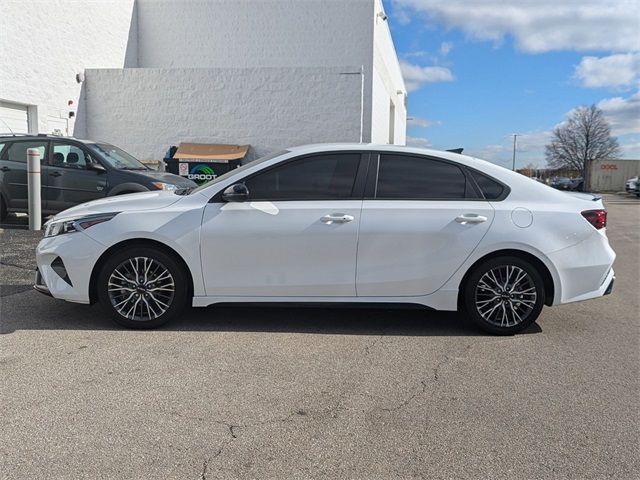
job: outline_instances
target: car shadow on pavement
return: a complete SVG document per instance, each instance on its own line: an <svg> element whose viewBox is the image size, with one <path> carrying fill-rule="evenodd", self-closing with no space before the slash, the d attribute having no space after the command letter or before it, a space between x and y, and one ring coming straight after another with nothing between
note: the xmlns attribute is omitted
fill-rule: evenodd
<svg viewBox="0 0 640 480"><path fill-rule="evenodd" d="M325 305L321 306L279 305L252 305L238 304L186 309L178 318L159 329L168 331L252 332L357 335L422 336L473 336L485 334L467 323L462 315L456 312L439 312L416 307L392 306ZM2 319L0 323L0 333L5 334L20 330L125 330L107 316L98 305L89 306L58 301L35 293L17 289L2 298ZM522 333L529 334L542 332L541 328L535 323Z"/></svg>

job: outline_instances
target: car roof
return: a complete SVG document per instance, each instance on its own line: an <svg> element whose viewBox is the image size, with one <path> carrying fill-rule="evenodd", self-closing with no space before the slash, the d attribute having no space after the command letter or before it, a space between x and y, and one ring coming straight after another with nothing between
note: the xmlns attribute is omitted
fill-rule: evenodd
<svg viewBox="0 0 640 480"><path fill-rule="evenodd" d="M92 140L80 139L75 137L47 134L22 134L18 133L14 134L10 133L0 133L0 140L21 140L42 139L65 140L71 140L76 141L80 143L87 144L92 144L97 142Z"/></svg>
<svg viewBox="0 0 640 480"><path fill-rule="evenodd" d="M509 171L502 167L484 160L459 153L439 150L408 146L390 144L360 143L328 143L324 144L315 144L292 147L286 150L298 154L307 154L334 151L362 151L383 152L413 154L438 158L458 163L492 174L497 174Z"/></svg>

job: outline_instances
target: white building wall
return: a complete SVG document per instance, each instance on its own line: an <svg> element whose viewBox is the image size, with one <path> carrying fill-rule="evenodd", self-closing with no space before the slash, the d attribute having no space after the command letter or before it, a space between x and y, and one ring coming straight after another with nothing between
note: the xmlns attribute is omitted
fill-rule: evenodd
<svg viewBox="0 0 640 480"><path fill-rule="evenodd" d="M31 119L30 132L49 132L67 127L68 111L78 109L78 116L109 114L102 108L84 110L88 105L78 102L81 86L74 77L85 69L135 67L182 68L333 67L352 64L362 70L362 92L348 102L362 102L356 114L362 115L362 140L385 143L388 139L388 108L395 91L404 89L387 23L374 14L383 8L380 0L44 0L3 0L0 15L0 56L4 65L0 70L0 101L28 105ZM395 143L403 143L406 115L402 101L396 103ZM90 137L86 122L80 122L76 130L72 118L65 133ZM181 84L175 83L176 91L155 89L160 104L164 102L164 95L183 95ZM308 99L320 102L323 96L306 86ZM124 113L120 112L119 124L137 129ZM148 117L157 117L156 109L149 105ZM140 85L142 89L154 89L153 85ZM67 105L68 99L75 101L71 109ZM303 87L307 77L298 79ZM224 104L225 97L216 99Z"/></svg>
<svg viewBox="0 0 640 480"><path fill-rule="evenodd" d="M374 0L281 0L275 1L253 0L162 0L137 0L139 38L138 49L138 66L150 68L243 68L266 67L333 67L343 65L362 65L365 75L364 96L365 100L364 139L370 142L371 120L371 82L373 66L372 48Z"/></svg>
<svg viewBox="0 0 640 480"><path fill-rule="evenodd" d="M407 95L402 74L388 24L378 13L385 14L381 0L375 0L374 44L373 59L372 100L372 142L385 144L390 143L401 145L406 144L406 101ZM391 124L390 113L390 106L392 101L394 106L393 133L391 142L390 133Z"/></svg>
<svg viewBox="0 0 640 480"><path fill-rule="evenodd" d="M170 145L189 142L252 144L252 155L260 155L294 145L327 141L360 141L361 87L360 67L355 67L222 69L155 69L87 70L83 95L89 116L79 115L78 126L85 131L87 137L115 143L143 160L160 160Z"/></svg>
<svg viewBox="0 0 640 480"><path fill-rule="evenodd" d="M104 0L96 1L74 0L2 0L0 8L0 100L30 106L31 133L49 132L54 125L58 128L65 126L69 110L75 110L81 87L76 81L75 76L86 68L135 66L136 40L134 6L134 0ZM67 104L68 100L73 100L74 104L70 109ZM71 119L69 134L74 127ZM0 131L6 130L0 123Z"/></svg>

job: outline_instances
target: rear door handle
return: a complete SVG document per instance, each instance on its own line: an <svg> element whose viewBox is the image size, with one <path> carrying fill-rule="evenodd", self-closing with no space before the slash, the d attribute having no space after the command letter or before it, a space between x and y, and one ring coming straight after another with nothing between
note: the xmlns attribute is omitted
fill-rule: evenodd
<svg viewBox="0 0 640 480"><path fill-rule="evenodd" d="M10 171L10 168L5 166L1 167L0 169L2 172L6 172Z"/></svg>
<svg viewBox="0 0 640 480"><path fill-rule="evenodd" d="M334 213L323 216L321 219L322 222L326 224L341 223L346 223L350 222L354 220L354 216L340 213Z"/></svg>
<svg viewBox="0 0 640 480"><path fill-rule="evenodd" d="M54 171L49 174L54 177L58 177L62 175L61 173L57 171Z"/></svg>
<svg viewBox="0 0 640 480"><path fill-rule="evenodd" d="M470 213L464 214L459 216L455 218L455 221L461 224L474 224L486 222L489 219L485 216L482 216L477 214Z"/></svg>

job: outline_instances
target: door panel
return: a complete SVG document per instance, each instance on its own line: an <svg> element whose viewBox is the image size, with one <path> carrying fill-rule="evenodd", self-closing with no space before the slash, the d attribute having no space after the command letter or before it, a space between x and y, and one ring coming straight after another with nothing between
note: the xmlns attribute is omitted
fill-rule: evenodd
<svg viewBox="0 0 640 480"><path fill-rule="evenodd" d="M5 191L9 198L9 208L23 212L27 212L28 208L27 162L27 150L31 148L39 149L41 157L41 166L46 164L47 141L16 141L9 144L3 153L0 163L0 169L2 173L2 181L4 185ZM46 208L45 203L47 180L44 176L41 179L41 187L42 209Z"/></svg>
<svg viewBox="0 0 640 480"><path fill-rule="evenodd" d="M312 201L262 201L235 203L209 203L205 209L201 234L201 254L204 280L208 296L355 296L355 285L357 238L362 200L346 200Z"/></svg>
<svg viewBox="0 0 640 480"><path fill-rule="evenodd" d="M481 200L464 201L365 200L362 209L359 238L356 283L358 296L418 296L430 294L438 290L465 261L482 239L493 221L494 211L489 203ZM474 214L487 219L473 218ZM471 219L465 222L463 216L467 216Z"/></svg>
<svg viewBox="0 0 640 480"><path fill-rule="evenodd" d="M54 211L61 211L81 203L101 198L106 195L107 187L107 172L101 172L88 168L91 162L89 155L78 146L61 142L55 142L52 146L51 161L46 169L47 183L47 209Z"/></svg>

